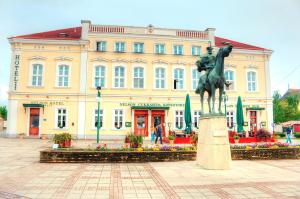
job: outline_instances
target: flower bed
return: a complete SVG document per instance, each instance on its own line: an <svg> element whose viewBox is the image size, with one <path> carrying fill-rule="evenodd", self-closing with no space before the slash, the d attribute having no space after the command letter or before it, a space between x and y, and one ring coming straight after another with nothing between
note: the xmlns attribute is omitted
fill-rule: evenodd
<svg viewBox="0 0 300 199"><path fill-rule="evenodd" d="M63 163L67 162L72 163L86 163L93 162L97 163L122 162L152 162L175 161L179 161L186 160L184 161L196 160L196 149L192 146L188 146L184 147L164 145L160 147L156 146L143 148L140 147L135 149L124 147L117 149L109 149L105 145L97 147L96 149L60 149L56 150L48 149L40 152L40 162L45 163ZM261 160L284 159L300 159L300 145L290 145L283 143L267 143L265 144L235 145L231 145L231 155L233 160Z"/></svg>

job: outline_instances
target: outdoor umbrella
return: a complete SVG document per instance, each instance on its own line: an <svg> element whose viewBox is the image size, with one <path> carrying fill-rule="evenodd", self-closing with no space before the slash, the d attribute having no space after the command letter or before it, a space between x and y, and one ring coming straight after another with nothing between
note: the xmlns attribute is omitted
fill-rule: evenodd
<svg viewBox="0 0 300 199"><path fill-rule="evenodd" d="M185 108L184 117L186 126L185 130L187 134L190 134L191 132L192 125L191 127L192 122L191 111L190 102L190 98L188 93L186 96L185 104Z"/></svg>
<svg viewBox="0 0 300 199"><path fill-rule="evenodd" d="M241 98L239 95L237 102L236 118L237 124L237 132L242 132L244 131L243 127L244 123L243 111Z"/></svg>

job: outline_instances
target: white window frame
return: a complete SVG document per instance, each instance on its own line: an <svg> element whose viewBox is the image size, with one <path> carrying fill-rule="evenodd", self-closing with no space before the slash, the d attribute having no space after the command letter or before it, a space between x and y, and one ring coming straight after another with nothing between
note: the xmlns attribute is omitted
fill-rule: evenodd
<svg viewBox="0 0 300 199"><path fill-rule="evenodd" d="M95 82L96 76L96 68L99 67L104 67L104 86L101 86L101 88L106 88L107 86L106 87L107 83L107 80L106 75L107 77L106 73L107 75L107 69L106 65L100 64L94 64L93 70L94 68L93 75L93 79L92 83L93 83L92 87L95 88L96 88L96 84L95 86L96 80ZM101 76L100 77L101 79Z"/></svg>
<svg viewBox="0 0 300 199"><path fill-rule="evenodd" d="M114 52L121 53L126 52L126 42L120 41L116 41L114 44ZM124 44L124 48L123 51L119 51L119 48L117 51L117 43L123 43Z"/></svg>
<svg viewBox="0 0 300 199"><path fill-rule="evenodd" d="M184 55L184 45L180 44L173 44L172 48L173 54L174 55ZM177 51L178 53L178 49L176 48L176 49L175 51L175 47L178 47L181 46L182 48L182 54L178 54Z"/></svg>
<svg viewBox="0 0 300 199"><path fill-rule="evenodd" d="M42 87L44 86L45 72L45 63L42 61L32 61L34 62L30 62L30 72L28 78L29 76L28 82L28 86L33 87ZM35 64L39 64L42 65L43 70L42 73L42 79L41 84L40 86L36 86L32 84L33 72L33 67Z"/></svg>
<svg viewBox="0 0 300 199"><path fill-rule="evenodd" d="M236 86L237 88L236 81L236 70L235 70L231 68L227 69L225 69L224 73L225 81L227 81L225 75L226 72L229 71L233 72L233 80L232 80L234 87L233 85L233 89L231 89L227 90L225 85L224 87L225 91L236 91Z"/></svg>
<svg viewBox="0 0 300 199"><path fill-rule="evenodd" d="M59 62L58 64L57 62L56 69L56 87L61 88L70 88L71 86L71 78L72 70L71 72L72 67L70 62ZM61 65L67 65L69 67L68 80L68 86L59 86L59 66L63 66Z"/></svg>
<svg viewBox="0 0 300 199"><path fill-rule="evenodd" d="M127 87L127 69L126 65L122 64L114 64L112 68L113 69L112 74L113 74L112 79L112 88L119 89L126 89ZM115 68L117 67L123 67L124 69L124 87L115 87Z"/></svg>
<svg viewBox="0 0 300 199"><path fill-rule="evenodd" d="M54 128L60 130L64 130L68 129L68 121L69 117L68 115L68 111L67 107L55 107L55 118L54 122L55 120ZM58 127L58 110L60 109L65 109L66 111L66 123L65 127L61 128Z"/></svg>
<svg viewBox="0 0 300 199"><path fill-rule="evenodd" d="M113 116L112 121L112 129L115 130L124 130L125 126L124 120L125 118L125 113L124 109L120 108L117 108L112 110L113 111L112 118ZM115 115L116 117L115 112L117 110L122 110L122 115L123 113L122 118L122 127L118 129L119 128L115 128L115 124L114 126L115 122Z"/></svg>
<svg viewBox="0 0 300 199"><path fill-rule="evenodd" d="M132 88L135 89L145 89L146 88L145 85L146 81L145 80L146 75L145 74L145 67L140 65L134 65L132 69ZM137 68L142 68L143 70L143 87L141 88L135 88L134 86L134 82L135 78L134 75L134 70ZM140 78L139 76L138 78Z"/></svg>
<svg viewBox="0 0 300 199"><path fill-rule="evenodd" d="M95 126L97 114L97 113L95 112L99 110L96 108L94 110L93 108L92 120L93 124L92 122L92 129L97 129L97 127ZM101 120L101 115L102 117L102 127L100 127L100 129L104 129L105 124L104 119L105 118L104 115L104 110L100 108L100 122ZM102 115L101 113L102 110Z"/></svg>
<svg viewBox="0 0 300 199"><path fill-rule="evenodd" d="M198 83L199 79L201 75L199 71L197 69L191 68L191 90L194 91L196 90ZM198 79L194 79L193 78L193 71L195 70L199 76L198 75ZM193 88L193 84L194 80L196 80L196 88Z"/></svg>
<svg viewBox="0 0 300 199"><path fill-rule="evenodd" d="M179 130L184 130L185 129L184 114L184 110L174 110L174 127L173 125L174 129ZM182 112L182 128L180 129L176 127L176 120L177 116L176 113L177 111Z"/></svg>
<svg viewBox="0 0 300 199"><path fill-rule="evenodd" d="M258 74L257 70L249 69L247 70L246 71L246 91L252 93L259 92L259 81ZM248 73L250 72L254 72L255 74L256 82L255 80L256 86L256 90L253 91L252 89L251 92L248 88Z"/></svg>
<svg viewBox="0 0 300 199"><path fill-rule="evenodd" d="M228 129L233 129L234 127L234 126L231 127L227 126L227 122L229 119L229 124L232 120L233 125L236 123L236 115L234 110L225 110L228 112L226 112L226 125ZM231 113L233 114L229 115L227 113ZM230 119L231 117L232 119L233 120Z"/></svg>
<svg viewBox="0 0 300 199"><path fill-rule="evenodd" d="M106 52L107 50L107 41L96 41L96 51L99 52ZM103 51L103 46L100 47L100 50L98 50L98 43L101 42L105 43L104 49Z"/></svg>
<svg viewBox="0 0 300 199"><path fill-rule="evenodd" d="M136 53L144 53L145 48L145 44L142 42L134 42L133 45L133 52ZM135 46L136 45L140 46L137 48L137 52Z"/></svg>
<svg viewBox="0 0 300 199"><path fill-rule="evenodd" d="M156 65L155 67L154 65L153 71L153 75L154 79L153 84L153 89L156 90L166 90L168 89L168 85L167 78L168 80L167 70L167 66L163 65ZM163 88L156 88L156 69L157 69L160 68L164 69L165 73L165 79L164 77L165 87Z"/></svg>
<svg viewBox="0 0 300 199"><path fill-rule="evenodd" d="M180 91L186 90L186 79L185 75L186 77L185 72L186 74L185 69L185 67L183 66L173 66L172 71L172 84L173 82L172 86L172 90L175 91L179 90ZM175 74L175 70L178 69L183 70L183 88L180 89L178 86L177 89L174 89Z"/></svg>
<svg viewBox="0 0 300 199"><path fill-rule="evenodd" d="M191 50L191 55L194 56L200 56L202 52L202 47L197 45L192 45ZM193 49L196 48L194 47L199 48L199 52L197 54L193 54Z"/></svg>
<svg viewBox="0 0 300 199"><path fill-rule="evenodd" d="M201 116L201 110L193 110L193 117L192 122L193 120L192 127L193 128L198 128L199 124L199 120ZM195 127L195 122L197 123L197 127ZM197 112L197 114L194 113ZM195 120L196 117L196 121Z"/></svg>
<svg viewBox="0 0 300 199"><path fill-rule="evenodd" d="M157 54L162 54L160 55L166 54L166 47L164 43L155 43L154 46L154 53ZM161 47L159 52L156 51L156 46L158 45L162 45L163 46L162 50L163 48L163 52L161 52Z"/></svg>

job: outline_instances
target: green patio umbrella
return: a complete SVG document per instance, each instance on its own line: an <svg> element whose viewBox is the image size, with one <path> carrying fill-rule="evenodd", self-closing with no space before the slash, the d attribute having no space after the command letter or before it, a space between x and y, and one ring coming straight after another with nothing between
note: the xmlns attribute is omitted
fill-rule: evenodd
<svg viewBox="0 0 300 199"><path fill-rule="evenodd" d="M237 132L242 132L245 130L243 129L244 121L243 113L242 102L241 98L239 95L237 102L236 116L237 128Z"/></svg>
<svg viewBox="0 0 300 199"><path fill-rule="evenodd" d="M185 108L184 117L186 126L185 130L187 134L190 134L192 129L191 130L192 126L192 120L191 113L190 98L188 93L186 96L185 104Z"/></svg>

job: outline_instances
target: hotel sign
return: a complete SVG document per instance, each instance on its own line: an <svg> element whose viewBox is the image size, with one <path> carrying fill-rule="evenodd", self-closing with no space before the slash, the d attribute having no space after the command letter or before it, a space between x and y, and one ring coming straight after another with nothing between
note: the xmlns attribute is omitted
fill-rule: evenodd
<svg viewBox="0 0 300 199"><path fill-rule="evenodd" d="M15 59L13 65L14 63L13 78L13 90L16 91L18 86L19 80L19 75L20 59L20 55L15 55Z"/></svg>
<svg viewBox="0 0 300 199"><path fill-rule="evenodd" d="M138 106L153 107L184 107L184 103L134 103L128 102L130 103L123 102L119 104L121 105L119 106L130 106L130 107L134 106Z"/></svg>

